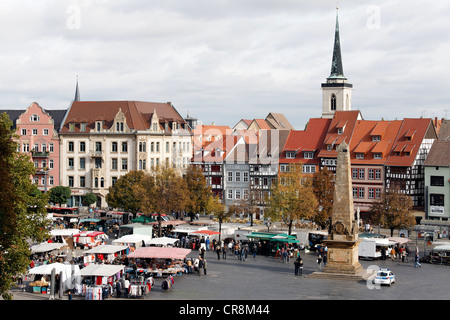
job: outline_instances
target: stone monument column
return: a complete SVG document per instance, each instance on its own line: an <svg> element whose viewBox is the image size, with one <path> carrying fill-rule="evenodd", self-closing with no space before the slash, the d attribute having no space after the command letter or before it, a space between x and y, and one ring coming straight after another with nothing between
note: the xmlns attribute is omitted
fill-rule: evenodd
<svg viewBox="0 0 450 320"><path fill-rule="evenodd" d="M332 226L328 239L324 241L328 249L327 263L323 270L326 273L351 274L359 274L363 270L358 257L358 247L359 243L358 236L358 228L354 216L351 167L349 146L344 142L338 148L334 199L332 217Z"/></svg>

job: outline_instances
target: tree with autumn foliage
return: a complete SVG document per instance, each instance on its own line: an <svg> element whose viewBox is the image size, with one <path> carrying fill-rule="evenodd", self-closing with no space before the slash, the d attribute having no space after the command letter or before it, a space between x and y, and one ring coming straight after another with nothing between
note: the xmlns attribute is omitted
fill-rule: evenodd
<svg viewBox="0 0 450 320"><path fill-rule="evenodd" d="M141 190L141 186L145 178L146 174L142 171L133 170L122 176L118 179L114 186L109 187L109 192L106 197L106 200L109 206L115 208L120 208L125 211L132 213L135 219L137 212L141 211L141 199L139 196Z"/></svg>
<svg viewBox="0 0 450 320"><path fill-rule="evenodd" d="M379 201L373 203L369 212L373 223L382 225L391 231L391 237L395 229L409 229L415 225L415 217L410 212L411 207L412 209L413 203L411 197L403 193L398 189L393 188L391 189L387 189L382 195Z"/></svg>
<svg viewBox="0 0 450 320"><path fill-rule="evenodd" d="M209 201L211 200L212 194L211 187L207 183L205 176L204 176L200 167L191 165L188 168L184 177L186 182L187 190L189 195L186 204L186 211L191 215L191 222L194 214L199 213L207 212L208 210Z"/></svg>
<svg viewBox="0 0 450 320"><path fill-rule="evenodd" d="M154 212L158 214L158 236L161 236L161 215L166 214L168 215L172 212L180 212L185 210L189 199L189 195L186 181L177 170L168 166L160 166L151 169L150 174L146 175L144 183L140 188L141 192L140 193L141 208L146 212Z"/></svg>
<svg viewBox="0 0 450 320"><path fill-rule="evenodd" d="M287 167L287 171L279 174L277 183L272 188L271 195L268 201L267 215L274 221L283 221L287 226L291 235L293 222L302 219L310 219L315 215L318 204L311 185L311 178L305 176L302 172L302 164L292 164Z"/></svg>
<svg viewBox="0 0 450 320"><path fill-rule="evenodd" d="M326 167L314 173L312 180L312 185L314 194L318 202L318 210L316 214L312 220L317 224L323 229L327 227L333 212L334 189L335 181L335 177L332 171L329 171Z"/></svg>
<svg viewBox="0 0 450 320"><path fill-rule="evenodd" d="M30 263L30 251L29 241L39 243L46 240L49 236L47 229L51 226L51 221L47 219L46 205L48 201L47 194L41 193L29 178L35 173L35 168L28 155L18 152L17 137L12 128L12 123L5 112L0 117L0 236L0 294L4 300L9 300L13 298L10 289L14 285L14 276L25 273Z"/></svg>

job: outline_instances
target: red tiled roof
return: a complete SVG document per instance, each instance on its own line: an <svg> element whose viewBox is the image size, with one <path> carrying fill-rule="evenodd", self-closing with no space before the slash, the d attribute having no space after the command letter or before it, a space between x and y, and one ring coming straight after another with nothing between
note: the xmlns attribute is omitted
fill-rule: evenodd
<svg viewBox="0 0 450 320"><path fill-rule="evenodd" d="M150 128L151 118L155 111L161 123L167 121L171 122L174 121L181 124L185 123L184 119L170 103L141 102L139 101L75 101L69 109L66 119L60 131L64 133L69 132L69 123L77 123L86 122L88 129L94 129L95 125L95 121L102 120L104 129L108 129L112 126L116 115L121 110L125 116L127 125L130 129L139 130L146 130ZM75 132L79 132L79 128L76 125Z"/></svg>

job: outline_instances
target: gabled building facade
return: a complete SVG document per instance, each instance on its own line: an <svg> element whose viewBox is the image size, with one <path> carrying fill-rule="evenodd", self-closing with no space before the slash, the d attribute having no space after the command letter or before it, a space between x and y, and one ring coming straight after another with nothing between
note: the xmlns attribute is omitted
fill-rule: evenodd
<svg viewBox="0 0 450 320"><path fill-rule="evenodd" d="M19 148L21 152L29 154L36 170L32 178L33 181L42 192L46 192L51 188L59 185L60 172L59 167L60 161L59 137L58 133L60 125L66 110L44 110L38 103L34 102L25 110L5 110L14 124L16 133L19 137Z"/></svg>
<svg viewBox="0 0 450 320"><path fill-rule="evenodd" d="M189 164L192 154L192 133L188 125L171 103L161 103L130 101L74 101L68 111L60 130L61 148L61 171L60 184L71 187L72 196L69 206L80 206L83 194L90 193L97 195L97 207L108 207L105 199L109 187L114 185L118 178L132 170L142 170L147 171L159 165L169 165L183 172Z"/></svg>

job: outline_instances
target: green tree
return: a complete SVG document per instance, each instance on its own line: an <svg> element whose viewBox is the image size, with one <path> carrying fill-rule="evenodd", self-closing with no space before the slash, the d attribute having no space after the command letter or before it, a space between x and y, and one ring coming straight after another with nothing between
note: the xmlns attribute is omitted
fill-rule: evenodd
<svg viewBox="0 0 450 320"><path fill-rule="evenodd" d="M142 184L145 180L146 174L142 171L133 170L122 176L118 179L114 186L109 187L109 192L106 197L106 200L109 206L115 208L119 208L125 211L133 213L133 218L135 218L137 212L141 211L142 201L142 197L138 195L136 190L141 188Z"/></svg>
<svg viewBox="0 0 450 320"><path fill-rule="evenodd" d="M323 229L326 228L329 222L332 215L333 210L334 190L334 185L335 179L334 174L325 167L314 174L312 180L312 185L314 194L318 202L318 210L317 214L313 217L313 221L317 224Z"/></svg>
<svg viewBox="0 0 450 320"><path fill-rule="evenodd" d="M0 294L3 298L8 300L13 298L10 289L14 284L14 275L25 273L30 262L29 258L31 253L28 241L37 242L43 242L49 235L47 230L51 222L46 219L47 213L45 207L48 201L47 195L37 192L37 188L31 181L30 177L35 173L35 169L28 155L18 152L17 138L12 129L12 123L5 113L0 115L0 234Z"/></svg>
<svg viewBox="0 0 450 320"><path fill-rule="evenodd" d="M308 178L302 174L302 164L292 164L288 167L288 171L279 174L278 181L272 188L271 196L268 200L268 208L267 212L272 221L282 220L287 225L289 229L288 233L291 234L293 222L300 219L310 219L316 213L317 205L317 201L314 195L311 185L311 178Z"/></svg>
<svg viewBox="0 0 450 320"><path fill-rule="evenodd" d="M51 187L49 194L49 200L51 203L58 204L66 204L69 199L71 195L71 191L69 187L63 186L56 186L52 188Z"/></svg>
<svg viewBox="0 0 450 320"><path fill-rule="evenodd" d="M369 211L372 221L376 224L381 224L386 228L390 229L392 237L395 229L408 229L415 225L415 217L409 212L413 205L413 202L410 196L402 193L401 190L393 188L385 191L379 201L373 203Z"/></svg>
<svg viewBox="0 0 450 320"><path fill-rule="evenodd" d="M82 201L84 205L89 206L97 202L97 196L95 194L91 193L88 193L83 196Z"/></svg>

